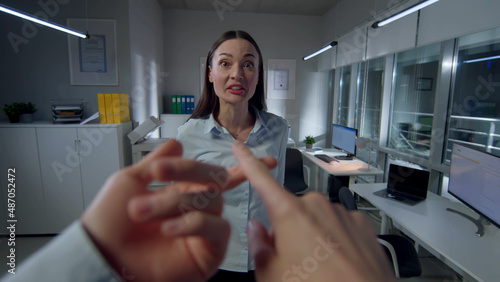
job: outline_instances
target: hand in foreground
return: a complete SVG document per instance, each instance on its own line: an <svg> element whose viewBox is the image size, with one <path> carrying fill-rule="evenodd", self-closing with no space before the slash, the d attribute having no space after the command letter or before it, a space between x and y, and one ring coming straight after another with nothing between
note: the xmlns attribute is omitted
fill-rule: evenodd
<svg viewBox="0 0 500 282"><path fill-rule="evenodd" d="M283 189L274 179L264 164L255 158L242 142L236 142L233 147L233 151L244 173L262 198L270 220L273 234L269 234L263 225L257 221L251 221L248 225L249 250L255 260L257 280L262 281L318 281L395 281L393 273L389 267L388 262L368 222L361 213L348 211L339 205L333 205L319 193L309 193L299 198Z"/></svg>
<svg viewBox="0 0 500 282"><path fill-rule="evenodd" d="M106 259L122 278L138 281L204 281L215 273L225 254L230 230L229 223L220 217L223 205L222 192L246 180L239 167L226 170L221 167L197 162L181 158L182 150L181 144L174 140L169 140L139 163L118 172L109 178L100 193L82 217L83 226ZM147 186L152 180L167 181L176 180L174 184L155 192L147 191ZM270 157L261 159L271 168L276 165L276 161Z"/></svg>

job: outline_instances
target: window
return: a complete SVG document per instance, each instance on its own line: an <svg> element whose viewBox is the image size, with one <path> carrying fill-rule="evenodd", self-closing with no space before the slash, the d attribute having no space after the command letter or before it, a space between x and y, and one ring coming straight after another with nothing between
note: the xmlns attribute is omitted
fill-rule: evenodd
<svg viewBox="0 0 500 282"><path fill-rule="evenodd" d="M374 163L376 160L377 150L376 150L380 134L380 117L382 97L385 66L385 58L379 58L366 62L366 67L367 71L365 74L365 62L360 69L358 80L359 84L357 93L356 112L356 119L355 126L358 130L358 136L367 138L371 140L371 143L364 149L357 150L357 157L366 162Z"/></svg>
<svg viewBox="0 0 500 282"><path fill-rule="evenodd" d="M434 102L436 94L436 85L439 65L440 51L440 43L436 43L396 54L395 78L392 96L392 108L391 115L389 147L396 150L422 158L429 159L430 144L434 107Z"/></svg>
<svg viewBox="0 0 500 282"><path fill-rule="evenodd" d="M344 126L349 126L348 122L349 104L350 85L351 81L351 66L346 66L341 68L340 73L340 95L338 103L339 108L338 112L337 123Z"/></svg>
<svg viewBox="0 0 500 282"><path fill-rule="evenodd" d="M499 155L500 151L500 97L498 93L500 89L500 27L482 32L458 38L457 43L458 54L457 58L451 97L451 114L448 120L448 140L446 145L445 162L449 163L453 141L475 147Z"/></svg>

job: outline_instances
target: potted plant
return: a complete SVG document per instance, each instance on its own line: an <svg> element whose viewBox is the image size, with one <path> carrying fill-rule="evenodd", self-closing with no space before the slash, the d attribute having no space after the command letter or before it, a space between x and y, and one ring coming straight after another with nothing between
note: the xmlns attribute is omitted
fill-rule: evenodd
<svg viewBox="0 0 500 282"><path fill-rule="evenodd" d="M20 115L19 118L20 122L25 123L32 123L33 121L33 115L37 110L36 106L32 103L30 102L26 103L22 102L24 103L19 103L19 111Z"/></svg>
<svg viewBox="0 0 500 282"><path fill-rule="evenodd" d="M14 103L10 104L5 104L2 110L5 112L8 117L10 122L13 123L18 123L19 121L19 109L18 104L20 103Z"/></svg>
<svg viewBox="0 0 500 282"><path fill-rule="evenodd" d="M13 123L23 122L28 123L33 121L33 113L37 111L37 110L36 106L32 103L30 102L26 103L22 102L15 102L11 104L5 104L3 109L2 109L6 114L8 117L10 122Z"/></svg>
<svg viewBox="0 0 500 282"><path fill-rule="evenodd" d="M310 136L306 136L304 142L306 145L306 149L312 149L314 143L315 144L316 142L313 136L309 135Z"/></svg>

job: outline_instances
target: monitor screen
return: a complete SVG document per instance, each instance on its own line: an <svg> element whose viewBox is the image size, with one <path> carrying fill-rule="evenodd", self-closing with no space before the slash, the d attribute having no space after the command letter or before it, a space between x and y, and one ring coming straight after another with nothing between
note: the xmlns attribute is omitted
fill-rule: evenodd
<svg viewBox="0 0 500 282"><path fill-rule="evenodd" d="M357 129L352 128L343 126L336 124L332 124L332 146L343 151L349 156L356 156L356 143Z"/></svg>
<svg viewBox="0 0 500 282"><path fill-rule="evenodd" d="M448 192L481 215L500 228L500 157L455 143L454 142L452 151Z"/></svg>

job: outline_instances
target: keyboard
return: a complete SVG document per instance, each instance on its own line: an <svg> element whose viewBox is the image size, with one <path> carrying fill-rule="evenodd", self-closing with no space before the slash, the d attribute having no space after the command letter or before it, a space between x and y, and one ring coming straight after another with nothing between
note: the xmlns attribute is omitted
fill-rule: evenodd
<svg viewBox="0 0 500 282"><path fill-rule="evenodd" d="M329 156L325 154L315 154L314 156L319 159L327 163L329 163L333 161L337 161L334 158Z"/></svg>

